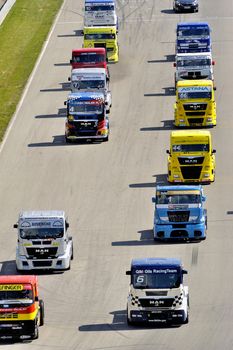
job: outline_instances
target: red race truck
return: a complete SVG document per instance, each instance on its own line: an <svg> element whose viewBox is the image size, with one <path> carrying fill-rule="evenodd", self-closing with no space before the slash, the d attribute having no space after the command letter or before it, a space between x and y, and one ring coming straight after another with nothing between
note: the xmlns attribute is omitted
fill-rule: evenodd
<svg viewBox="0 0 233 350"><path fill-rule="evenodd" d="M44 325L44 305L43 301L39 299L38 290L38 280L37 276L31 275L27 275L23 276L19 275L7 275L5 276L0 276L0 339L4 340L9 339L25 340L30 339L37 339L39 335L39 326Z"/></svg>
<svg viewBox="0 0 233 350"><path fill-rule="evenodd" d="M72 69L81 68L105 68L108 72L107 59L106 50L103 46L99 48L88 48L76 49L72 50L72 58L70 61L70 63L72 67Z"/></svg>

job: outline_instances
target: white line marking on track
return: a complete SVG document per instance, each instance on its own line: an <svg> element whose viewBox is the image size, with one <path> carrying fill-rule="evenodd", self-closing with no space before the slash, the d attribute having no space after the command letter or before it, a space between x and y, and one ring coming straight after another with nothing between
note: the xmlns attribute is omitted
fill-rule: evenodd
<svg viewBox="0 0 233 350"><path fill-rule="evenodd" d="M31 84L36 73L39 65L43 57L48 45L55 28L61 15L63 9L67 0L64 0L64 1L58 13L54 22L51 30L48 36L43 45L42 50L38 58L31 74L28 80L20 100L16 108L16 110L8 126L0 146L0 153L1 153L4 147L10 132L15 122L27 94Z"/></svg>

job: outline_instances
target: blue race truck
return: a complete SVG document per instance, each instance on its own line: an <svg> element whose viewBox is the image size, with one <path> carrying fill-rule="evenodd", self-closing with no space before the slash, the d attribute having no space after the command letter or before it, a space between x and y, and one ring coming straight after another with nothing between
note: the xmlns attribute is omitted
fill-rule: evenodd
<svg viewBox="0 0 233 350"><path fill-rule="evenodd" d="M207 221L207 211L204 207L204 203L206 199L204 195L202 186L184 186L186 185L176 186L157 186L155 197L152 198L152 202L155 204L154 217L154 240L195 240L199 241L206 239Z"/></svg>
<svg viewBox="0 0 233 350"><path fill-rule="evenodd" d="M211 30L209 24L206 22L182 22L177 24L176 35L177 35L176 44L176 53L188 53L207 52L211 52L211 38L210 34Z"/></svg>
<svg viewBox="0 0 233 350"><path fill-rule="evenodd" d="M128 324L151 323L163 323L171 325L188 323L189 319L189 293L188 286L184 286L183 281L183 275L188 273L183 268L180 259L172 258L142 258L140 259L133 259L131 265L131 269L125 273L130 276L130 285L127 306L127 320Z"/></svg>
<svg viewBox="0 0 233 350"><path fill-rule="evenodd" d="M68 98L64 103L67 107L67 115L65 135L66 140L67 144L76 140L89 140L104 141L108 141L109 133L109 122L108 118L106 114L106 106L105 97L102 92L78 92L74 93L69 93Z"/></svg>

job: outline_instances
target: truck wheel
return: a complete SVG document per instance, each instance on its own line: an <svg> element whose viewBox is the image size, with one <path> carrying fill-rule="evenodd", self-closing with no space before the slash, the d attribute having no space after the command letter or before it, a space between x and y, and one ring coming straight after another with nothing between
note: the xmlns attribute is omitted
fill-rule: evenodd
<svg viewBox="0 0 233 350"><path fill-rule="evenodd" d="M190 323L189 322L189 313L188 313L186 318L183 323L186 324Z"/></svg>
<svg viewBox="0 0 233 350"><path fill-rule="evenodd" d="M133 324L131 320L127 315L127 323L129 326L133 326L131 325Z"/></svg>
<svg viewBox="0 0 233 350"><path fill-rule="evenodd" d="M43 300L39 300L40 312L39 326L43 326L44 324L44 304Z"/></svg>
<svg viewBox="0 0 233 350"><path fill-rule="evenodd" d="M71 260L75 259L74 258L74 254L73 243L72 245L72 249L71 256Z"/></svg>
<svg viewBox="0 0 233 350"><path fill-rule="evenodd" d="M38 325L35 325L35 330L33 335L32 336L33 339L38 339L39 337L39 332Z"/></svg>
<svg viewBox="0 0 233 350"><path fill-rule="evenodd" d="M66 137L65 136L65 140L67 144L73 143L72 142L72 141Z"/></svg>

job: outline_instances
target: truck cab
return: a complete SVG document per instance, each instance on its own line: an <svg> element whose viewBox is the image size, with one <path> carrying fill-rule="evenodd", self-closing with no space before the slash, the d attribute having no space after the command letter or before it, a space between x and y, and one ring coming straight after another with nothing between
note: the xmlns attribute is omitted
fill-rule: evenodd
<svg viewBox="0 0 233 350"><path fill-rule="evenodd" d="M210 132L205 130L189 130L183 131L172 131L170 137L170 150L167 150L168 156L168 181L174 183L174 182L179 183L209 183L215 181L215 156L214 154L216 151L212 149L212 140Z"/></svg>
<svg viewBox="0 0 233 350"><path fill-rule="evenodd" d="M67 107L67 115L65 136L68 143L77 140L91 140L108 141L109 133L109 122L108 118L106 114L106 107L104 94L100 92L80 92L69 94L67 101L64 102Z"/></svg>
<svg viewBox="0 0 233 350"><path fill-rule="evenodd" d="M127 318L128 324L135 324L150 323L154 324L163 323L172 325L188 323L189 319L189 294L188 287L183 285L183 275L188 273L184 270L180 259L172 258L142 258L140 259L133 259L131 263L131 269L125 273L130 276L130 282L128 299L127 304Z"/></svg>
<svg viewBox="0 0 233 350"><path fill-rule="evenodd" d="M84 42L83 47L86 48L96 48L103 47L106 49L107 53L108 62L112 62L114 63L118 62L119 58L118 36L116 27L112 26L105 26L107 27L101 26L103 27L84 27Z"/></svg>
<svg viewBox="0 0 233 350"><path fill-rule="evenodd" d="M24 271L48 269L55 270L66 270L70 268L71 261L73 258L73 243L72 238L67 231L69 226L64 211L24 211L19 214L18 222L13 226L17 229L18 235L16 253L16 266L18 271Z"/></svg>
<svg viewBox="0 0 233 350"><path fill-rule="evenodd" d="M176 35L177 35L176 44L176 53L188 53L207 52L211 52L211 35L210 37L211 30L209 24L206 22L182 22L177 24Z"/></svg>
<svg viewBox="0 0 233 350"><path fill-rule="evenodd" d="M71 83L71 92L100 92L104 95L106 104L106 112L110 114L110 110L112 103L112 99L111 92L109 89L109 78L104 68L82 68L78 69L74 69L71 71L71 75L68 79Z"/></svg>
<svg viewBox="0 0 233 350"><path fill-rule="evenodd" d="M118 31L118 18L116 12L116 4L115 0L85 0L84 26L85 27L89 27L114 26Z"/></svg>
<svg viewBox="0 0 233 350"><path fill-rule="evenodd" d="M176 102L174 105L174 122L175 126L180 127L212 127L216 125L216 103L215 98L213 80L183 80L177 82L176 91Z"/></svg>
<svg viewBox="0 0 233 350"><path fill-rule="evenodd" d="M183 80L196 80L205 79L214 81L213 69L213 65L215 65L215 61L212 60L212 54L209 52L205 52L201 53L181 53L177 54L175 60L174 67L176 67L175 78L175 86L178 81Z"/></svg>
<svg viewBox="0 0 233 350"><path fill-rule="evenodd" d="M202 186L198 185L188 185L190 186L182 185L177 185L173 186L157 186L155 196L151 199L154 204L154 225L153 229L155 241L160 240L160 241L167 240L181 240L198 241L206 239L207 219L207 211L204 207L204 203L206 199L204 195Z"/></svg>
<svg viewBox="0 0 233 350"><path fill-rule="evenodd" d="M109 75L107 63L107 54L106 49L102 47L103 48L88 48L76 49L72 50L72 57L70 61L71 67L72 65L72 69L81 68L104 68L106 71L108 75Z"/></svg>
<svg viewBox="0 0 233 350"><path fill-rule="evenodd" d="M14 275L7 275L5 276L0 276L0 339L5 340L11 339L18 340L37 339L39 335L39 326L44 325L44 305L43 300L39 299L38 288L38 280L37 276L31 275L26 276Z"/></svg>

